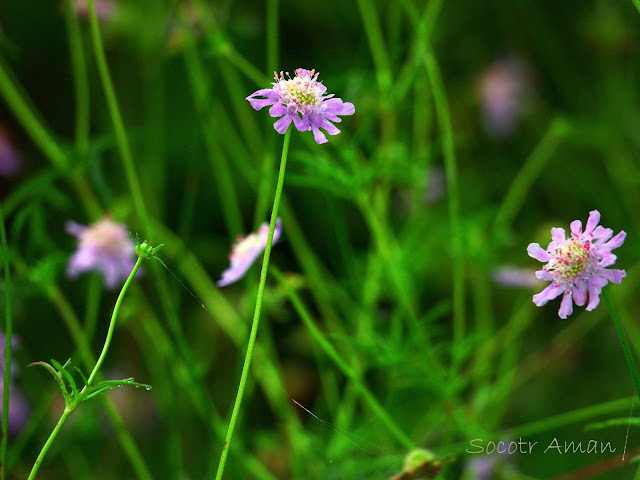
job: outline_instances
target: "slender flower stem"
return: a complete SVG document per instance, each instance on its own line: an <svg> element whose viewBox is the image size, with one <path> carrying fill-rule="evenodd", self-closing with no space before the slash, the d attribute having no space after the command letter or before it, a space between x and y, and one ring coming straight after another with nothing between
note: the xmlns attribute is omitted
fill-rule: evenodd
<svg viewBox="0 0 640 480"><path fill-rule="evenodd" d="M551 123L546 133L529 156L512 182L496 214L494 223L495 227L502 229L510 227L517 213L523 204L532 185L542 172L562 142L570 131L570 124L563 117L557 117Z"/></svg>
<svg viewBox="0 0 640 480"><path fill-rule="evenodd" d="M88 379L87 386L90 386L105 358L112 339L113 334L115 327L116 321L123 299L141 264L144 259L140 255L131 273L123 286L115 304L104 346L100 356L97 361L95 366Z"/></svg>
<svg viewBox="0 0 640 480"><path fill-rule="evenodd" d="M4 480L6 477L5 465L6 467L8 436L9 406L10 380L11 363L12 323L12 303L11 280L9 262L8 247L2 207L0 205L0 242L5 279L5 304L6 308L5 331L5 346L4 377L2 406L2 439L0 445L0 479Z"/></svg>
<svg viewBox="0 0 640 480"><path fill-rule="evenodd" d="M95 58L113 125L116 139L136 213L148 235L152 235L148 212L144 203L139 180L134 166L133 159L119 107L104 51L95 4L95 0L88 0L90 30Z"/></svg>
<svg viewBox="0 0 640 480"><path fill-rule="evenodd" d="M275 194L268 235L267 242L264 254L256 303L250 335L238 390L221 455L216 476L216 480L220 480L222 478L231 440L234 432L235 426L240 409L248 376L258 329L266 280L276 221L283 189L286 166L292 128L290 127L285 134L282 152L279 175Z"/></svg>
<svg viewBox="0 0 640 480"><path fill-rule="evenodd" d="M633 381L636 394L640 399L640 378L634 362L633 357L621 324L606 290L602 290L602 297L606 304L621 342L623 350Z"/></svg>
<svg viewBox="0 0 640 480"><path fill-rule="evenodd" d="M57 436L62 427L66 420L73 410L74 408L66 407L58 422L42 449L36 460L27 480L32 480L34 479L43 460L51 445Z"/></svg>
<svg viewBox="0 0 640 480"><path fill-rule="evenodd" d="M89 126L90 104L90 97L87 74L87 70L79 21L74 8L74 4L73 0L65 0L64 5L65 15L70 52L75 91L76 122L75 126L76 144L78 150L82 155L86 154L89 148Z"/></svg>
<svg viewBox="0 0 640 480"><path fill-rule="evenodd" d="M453 308L454 366L459 360L459 351L455 350L461 346L465 333L465 295L463 241L463 230L460 216L460 195L457 176L457 165L455 153L453 132L447 100L438 64L430 45L426 44L423 57L427 73L431 84L439 127L443 137L444 159L446 176L449 193L449 213L452 235L453 263Z"/></svg>
<svg viewBox="0 0 640 480"><path fill-rule="evenodd" d="M272 268L272 274L285 290L294 307L304 322L315 341L319 344L322 349L338 367L346 377L350 379L354 387L359 391L370 408L386 427L389 431L404 448L411 449L415 448L415 444L399 427L362 381L360 374L354 369L350 367L314 322L298 296L292 289L286 280L277 268Z"/></svg>
<svg viewBox="0 0 640 480"><path fill-rule="evenodd" d="M98 373L98 371L103 362L109 348L113 334L117 317L124 297L144 258L141 255L138 259L127 280L123 286L115 304L103 350L92 372L88 379L83 391L89 387ZM74 405L67 405L59 421L38 456L30 474L27 480L32 480L35 476L47 452L67 418L76 407L75 403ZM132 448L132 445L127 446Z"/></svg>
<svg viewBox="0 0 640 480"><path fill-rule="evenodd" d="M640 0L633 0L633 2L635 6L639 13L640 13Z"/></svg>

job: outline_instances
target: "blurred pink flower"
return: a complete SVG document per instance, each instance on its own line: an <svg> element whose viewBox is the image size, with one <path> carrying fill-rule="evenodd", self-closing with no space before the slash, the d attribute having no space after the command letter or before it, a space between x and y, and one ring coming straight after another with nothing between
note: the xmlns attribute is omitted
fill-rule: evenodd
<svg viewBox="0 0 640 480"><path fill-rule="evenodd" d="M71 257L67 266L67 275L71 278L75 278L82 273L94 270L99 270L103 272L106 287L112 289L125 281L130 274L135 264L136 259L134 243L130 237L128 230L123 224L117 223L107 217L89 226L84 226L71 221L67 223L66 229L68 233L78 238L78 249Z"/></svg>
<svg viewBox="0 0 640 480"><path fill-rule="evenodd" d="M0 176L13 176L19 170L21 163L21 155L15 148L11 142L7 132L0 126Z"/></svg>
<svg viewBox="0 0 640 480"><path fill-rule="evenodd" d="M537 286L538 282L535 276L535 270L533 269L503 265L496 268L491 272L491 277L496 284L506 287L521 288L532 288Z"/></svg>
<svg viewBox="0 0 640 480"><path fill-rule="evenodd" d="M530 91L530 77L526 64L521 60L513 58L502 59L495 62L487 68L480 78L479 83L479 93L481 98L484 118L483 122L485 129L489 135L497 137L505 137L513 133L520 115L526 111L526 98Z"/></svg>
<svg viewBox="0 0 640 480"><path fill-rule="evenodd" d="M243 277L249 268L266 248L269 227L269 223L265 222L260 227L257 233L251 233L246 238L238 237L237 242L233 245L229 257L231 266L223 272L221 279L216 283L220 287L226 286L237 281ZM274 245L280 237L282 229L280 218L277 218L273 238Z"/></svg>
<svg viewBox="0 0 640 480"><path fill-rule="evenodd" d="M98 19L103 20L107 20L111 18L115 10L116 4L114 0L95 0L96 11ZM77 14L79 18L88 19L89 15L88 4L88 0L74 0L74 5Z"/></svg>
<svg viewBox="0 0 640 480"><path fill-rule="evenodd" d="M15 361L12 361L11 368L11 381L9 387L9 421L8 430L11 435L18 434L28 419L30 412L30 408L25 396L19 388L14 384L13 379L17 371L17 365ZM4 387L5 357L5 334L0 331L0 418L2 414ZM18 348L20 342L14 334L12 337L12 351Z"/></svg>

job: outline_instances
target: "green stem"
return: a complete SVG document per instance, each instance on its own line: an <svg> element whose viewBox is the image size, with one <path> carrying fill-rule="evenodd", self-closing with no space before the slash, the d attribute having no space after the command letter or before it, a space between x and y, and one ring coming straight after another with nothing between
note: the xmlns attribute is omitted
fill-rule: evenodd
<svg viewBox="0 0 640 480"><path fill-rule="evenodd" d="M95 0L88 0L89 11L90 29L95 58L102 84L105 92L105 96L112 121L118 147L124 168L136 213L148 235L152 234L148 213L144 203L139 180L135 169L131 152L123 122L105 54L100 32L99 24L95 6Z"/></svg>
<svg viewBox="0 0 640 480"><path fill-rule="evenodd" d="M640 13L640 0L633 0L633 2L635 6L639 13Z"/></svg>
<svg viewBox="0 0 640 480"><path fill-rule="evenodd" d="M381 92L389 92L392 81L391 69L388 52L384 41L380 24L376 16L376 10L369 0L358 0L358 5L364 26L376 71L378 87Z"/></svg>
<svg viewBox="0 0 640 480"><path fill-rule="evenodd" d="M608 309L621 342L626 361L633 380L636 395L640 398L640 378L634 362L633 357L621 324L609 297L605 289L602 292L602 296Z"/></svg>
<svg viewBox="0 0 640 480"><path fill-rule="evenodd" d="M57 144L42 121L38 118L30 106L20 93L17 86L11 78L2 61L0 61L0 92L10 109L31 138L45 155L50 159L51 163L57 167L63 167L67 165L68 161L66 154Z"/></svg>
<svg viewBox="0 0 640 480"><path fill-rule="evenodd" d="M285 134L283 146L279 173L271 217L267 242L264 254L256 303L250 335L240 381L236 398L221 455L216 476L216 480L220 480L223 474L230 443L233 435L244 393L245 388L247 381L259 324L260 317L270 255L277 216L283 189L286 165L292 128L290 127Z"/></svg>
<svg viewBox="0 0 640 480"><path fill-rule="evenodd" d="M64 411L58 422L42 449L36 460L27 480L32 480L34 479L41 464L45 456L51 445L57 436L59 432L66 420L73 410L73 408L66 407Z"/></svg>
<svg viewBox="0 0 640 480"><path fill-rule="evenodd" d="M144 259L141 255L137 260L137 261L131 273L123 286L115 304L104 346L99 358L98 359L95 366L88 379L87 383L87 387L90 386L105 358L112 339L117 317L124 297L140 266Z"/></svg>
<svg viewBox="0 0 640 480"><path fill-rule="evenodd" d="M397 425L386 411L361 380L360 375L352 368L347 363L341 356L314 322L298 296L293 290L278 269L274 267L272 270L272 274L282 286L293 305L307 327L314 339L342 372L351 381L354 386L362 395L365 401L371 409L388 429L391 434L396 438L401 445L409 450L415 448L415 444L411 440Z"/></svg>
<svg viewBox="0 0 640 480"><path fill-rule="evenodd" d="M279 0L267 0L266 22L267 38L267 50L266 54L267 62L267 73L270 74L272 70L277 70L279 63L279 47L278 49L279 39L278 33L279 27L279 18L278 14L279 4Z"/></svg>
<svg viewBox="0 0 640 480"><path fill-rule="evenodd" d="M431 48L428 44L425 48L423 57L434 98L438 123L443 139L445 171L449 193L449 215L451 227L453 258L453 298L454 364L458 362L458 351L465 336L465 311L464 304L465 298L463 240L463 231L460 216L460 197L457 174L457 165L455 153L453 132L447 100L438 64Z"/></svg>
<svg viewBox="0 0 640 480"><path fill-rule="evenodd" d="M562 118L556 118L551 123L547 132L527 159L511 184L500 206L496 215L494 224L497 228L502 229L510 226L518 211L524 202L529 191L534 182L543 171L549 160L556 151L562 139L565 138L570 128L569 122Z"/></svg>
<svg viewBox="0 0 640 480"><path fill-rule="evenodd" d="M0 93L19 122L31 139L56 168L64 171L69 164L69 160L66 153L56 142L43 120L39 119L12 79L1 58L0 59ZM96 217L100 214L101 209L85 178L78 175L70 176L70 181L80 197L89 216Z"/></svg>
<svg viewBox="0 0 640 480"><path fill-rule="evenodd" d="M74 9L72 0L66 0L64 3L65 13L70 51L71 61L75 91L76 121L75 127L76 141L76 145L80 154L85 155L89 148L89 128L90 96L88 83L86 62L84 56L82 39L80 25Z"/></svg>
<svg viewBox="0 0 640 480"><path fill-rule="evenodd" d="M2 208L0 205L0 245L2 249L2 257L5 279L5 300L6 306L5 335L4 385L3 389L2 412L2 439L0 443L0 479L4 480L6 476L5 468L7 456L8 436L9 404L10 382L11 360L12 314L11 277L9 263L8 244L6 236L4 217Z"/></svg>

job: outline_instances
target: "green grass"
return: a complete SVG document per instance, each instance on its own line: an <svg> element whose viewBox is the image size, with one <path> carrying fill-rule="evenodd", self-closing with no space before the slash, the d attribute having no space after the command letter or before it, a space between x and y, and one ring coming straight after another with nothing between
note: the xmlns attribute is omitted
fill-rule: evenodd
<svg viewBox="0 0 640 480"><path fill-rule="evenodd" d="M20 347L5 358L19 368L11 387L22 391L30 406L30 423L0 444L3 479L26 478L63 409L56 383L29 362L68 359L90 372L104 343L117 292L104 289L99 273L68 280L64 268L76 245L63 227L69 219L87 225L107 214L153 244L165 243L160 262L146 262L122 303L110 347L100 371L105 378L134 378L153 390L119 388L75 410L49 448L36 478L127 478L386 479L402 472L404 457L414 448L427 448L448 462L437 479L464 480L470 440L583 441L594 438L617 447L615 463L607 455L535 453L501 459L494 478L640 478L632 459L640 446L635 416L626 432L637 374L628 371L640 349L640 330L635 323L640 263L638 89L640 22L638 2L428 1L287 2L121 1L113 19L77 17L71 1L7 3L0 20L0 124L24 159L18 176L0 179L3 271L0 296L6 320L0 328L20 337ZM355 104L356 112L338 125L342 133L317 146L310 132L293 131L279 212L284 234L270 252L270 275L253 266L242 281L223 289L216 286L234 239L268 221L278 180L277 162L283 145L266 110L255 112L245 98L257 89L270 87L273 70L293 72L296 67L316 68L329 93ZM539 267L526 253L528 243L548 244L550 228L585 219L593 208L601 211L604 226L629 233L616 264L628 272L621 286L608 286L606 301L591 313L578 306L567 320L557 318L558 300L538 309L530 297L544 288L506 288L491 280L496 266ZM479 87L484 71L507 54L526 63L530 93L513 132L494 138L485 131ZM427 201L429 177L444 177L445 195ZM615 306L617 331L628 340L623 349L606 305Z"/></svg>

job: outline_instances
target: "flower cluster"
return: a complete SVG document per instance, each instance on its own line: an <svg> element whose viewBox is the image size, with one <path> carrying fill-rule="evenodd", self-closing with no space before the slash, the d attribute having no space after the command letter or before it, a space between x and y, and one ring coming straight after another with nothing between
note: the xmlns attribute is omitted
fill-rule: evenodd
<svg viewBox="0 0 640 480"><path fill-rule="evenodd" d="M105 283L108 289L113 289L128 278L135 264L135 247L127 229L123 224L119 224L108 218L105 218L89 226L85 226L72 222L68 222L66 228L68 233L78 238L78 249L71 257L67 266L67 275L71 278L75 278L82 273L94 270L103 271Z"/></svg>
<svg viewBox="0 0 640 480"><path fill-rule="evenodd" d="M267 106L271 106L269 112L272 117L281 117L274 124L275 131L284 135L292 122L299 131L312 131L316 142L322 144L328 141L324 133L320 131L320 127L331 135L336 135L341 131L330 122L341 122L340 116L354 114L355 108L353 104L334 97L334 94L324 95L327 89L322 83L317 80L319 74L312 70L299 68L295 71L295 75L292 79L288 72L280 72L279 76L274 72L275 81L272 88L258 90L246 98L255 110L259 110Z"/></svg>
<svg viewBox="0 0 640 480"><path fill-rule="evenodd" d="M588 302L586 310L590 311L597 307L603 287L609 282L619 284L626 275L624 270L605 268L614 264L617 257L611 251L622 245L626 236L623 230L613 237L613 230L598 225L600 220L600 213L594 209L590 214L584 231L580 221L576 220L570 224L571 234L567 240L564 228L551 228L552 240L545 251L538 243L531 243L527 249L529 256L547 264L536 275L538 279L551 282L548 287L538 294L533 296L533 301L537 306L541 306L561 295L563 296L558 315L564 319L573 313L573 302L580 307Z"/></svg>
<svg viewBox="0 0 640 480"><path fill-rule="evenodd" d="M260 226L258 232L249 234L246 238L238 237L237 242L233 245L229 258L231 264L229 268L224 271L221 278L216 284L220 287L226 286L235 282L242 278L249 268L266 248L269 229L269 224L266 222ZM275 226L272 245L281 237L282 227L280 219L278 218Z"/></svg>

